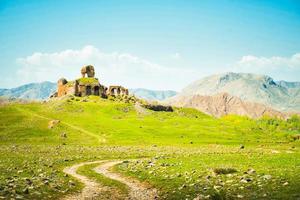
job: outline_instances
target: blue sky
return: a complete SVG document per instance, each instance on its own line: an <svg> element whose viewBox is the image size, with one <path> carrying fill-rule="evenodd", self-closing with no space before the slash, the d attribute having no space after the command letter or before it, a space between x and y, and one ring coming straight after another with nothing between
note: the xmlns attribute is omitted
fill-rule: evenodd
<svg viewBox="0 0 300 200"><path fill-rule="evenodd" d="M46 80L55 81L62 76L72 79L79 75L80 67L85 64L94 64L96 68L96 73L105 84L122 84L128 87L144 87L152 89L170 89L179 90L187 84L195 80L211 74L229 71L244 72L267 74L278 80L300 81L300 1L230 0L169 1L112 0L108 1L44 0L10 1L0 0L0 65L2 73L0 87L14 87L20 84Z"/></svg>

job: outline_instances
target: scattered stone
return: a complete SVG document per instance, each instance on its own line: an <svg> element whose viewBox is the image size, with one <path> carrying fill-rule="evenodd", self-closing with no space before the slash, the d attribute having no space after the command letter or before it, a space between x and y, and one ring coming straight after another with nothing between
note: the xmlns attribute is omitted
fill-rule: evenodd
<svg viewBox="0 0 300 200"><path fill-rule="evenodd" d="M24 196L20 195L18 195L17 194L16 199L24 199ZM1 200L1 196L0 198Z"/></svg>
<svg viewBox="0 0 300 200"><path fill-rule="evenodd" d="M282 184L284 185L282 186L286 186L290 183L286 182Z"/></svg>
<svg viewBox="0 0 300 200"><path fill-rule="evenodd" d="M273 177L270 175L265 175L261 177L266 180L269 180Z"/></svg>
<svg viewBox="0 0 300 200"><path fill-rule="evenodd" d="M74 182L70 180L69 183L69 185L74 186L75 186L75 183Z"/></svg>
<svg viewBox="0 0 300 200"><path fill-rule="evenodd" d="M239 194L238 193L237 198L244 198L244 196Z"/></svg>
<svg viewBox="0 0 300 200"><path fill-rule="evenodd" d="M60 120L51 120L50 122L49 120L48 127L50 129L51 129L55 127L59 122L60 124Z"/></svg>
<svg viewBox="0 0 300 200"><path fill-rule="evenodd" d="M250 174L255 174L257 172L253 169L247 169L249 170L245 173Z"/></svg>
<svg viewBox="0 0 300 200"><path fill-rule="evenodd" d="M239 182L244 183L248 183L248 181L244 179L240 179L242 180Z"/></svg>
<svg viewBox="0 0 300 200"><path fill-rule="evenodd" d="M29 194L29 190L27 186L24 190L23 188L23 193L25 194Z"/></svg>
<svg viewBox="0 0 300 200"><path fill-rule="evenodd" d="M218 190L223 187L219 185L215 185L214 188L216 190Z"/></svg>
<svg viewBox="0 0 300 200"><path fill-rule="evenodd" d="M205 196L201 194L199 194L192 200L200 200L205 199Z"/></svg>
<svg viewBox="0 0 300 200"><path fill-rule="evenodd" d="M63 138L67 138L67 134L64 132L62 132L60 136Z"/></svg>
<svg viewBox="0 0 300 200"><path fill-rule="evenodd" d="M31 185L33 183L31 179L27 178L25 178L25 180L27 184L27 185Z"/></svg>

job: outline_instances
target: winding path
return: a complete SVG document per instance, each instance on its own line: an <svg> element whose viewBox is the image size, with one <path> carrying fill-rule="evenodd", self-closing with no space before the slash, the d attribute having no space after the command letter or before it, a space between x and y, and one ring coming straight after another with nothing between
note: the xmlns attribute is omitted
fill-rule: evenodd
<svg viewBox="0 0 300 200"><path fill-rule="evenodd" d="M63 170L64 172L65 173L74 177L84 184L84 187L81 193L71 194L73 195L68 195L62 199L65 199L63 200L91 199L96 199L99 194L105 192L107 188L105 188L96 182L91 180L88 178L82 175L78 174L77 173L78 168L83 166L86 165L100 163L104 161L95 161L93 162L86 162L74 165L70 167L68 167Z"/></svg>
<svg viewBox="0 0 300 200"><path fill-rule="evenodd" d="M157 199L158 195L156 189L151 188L145 184L142 183L135 179L126 177L118 173L110 171L112 167L123 162L119 160L115 161L106 161L100 160L102 161L85 162L68 167L64 169L64 172L76 178L85 185L84 186L83 190L79 193L68 195L62 199L65 200L98 199L115 199L138 200L152 200ZM88 177L78 174L77 173L78 168L87 165L93 164L97 164L101 164L98 167L94 168L94 171L106 177L120 182L128 186L129 190L129 196L125 198L121 198L117 191L114 192L115 189L110 187L101 185L101 184L89 179ZM106 196L109 192L110 196Z"/></svg>
<svg viewBox="0 0 300 200"><path fill-rule="evenodd" d="M94 167L94 171L103 175L108 178L119 181L120 182L128 186L129 188L129 199L140 200L150 200L157 199L158 197L156 189L154 189L142 183L135 179L126 177L118 173L110 171L109 169L118 164L122 163L124 161L109 161L95 168Z"/></svg>

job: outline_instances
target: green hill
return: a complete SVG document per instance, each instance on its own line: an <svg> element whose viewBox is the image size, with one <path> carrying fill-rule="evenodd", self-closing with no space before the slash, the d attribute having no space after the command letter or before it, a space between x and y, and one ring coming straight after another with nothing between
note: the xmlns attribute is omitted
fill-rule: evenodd
<svg viewBox="0 0 300 200"><path fill-rule="evenodd" d="M7 198L44 199L56 199L73 192L81 189L82 185L70 177L64 175L62 171L64 167L83 161L120 158L124 159L133 158L148 158L140 162L127 162L118 166L115 170L148 182L159 190L161 199L192 199L202 194L205 198L220 199L234 199L242 196L248 199L294 199L299 197L300 163L299 146L300 121L296 116L286 121L266 117L258 120L235 116L228 116L221 118L214 118L193 109L174 108L174 112L158 112L147 110L133 104L101 99L92 96L88 98L69 97L63 100L57 100L45 103L34 103L22 104L12 103L0 105L0 197ZM229 176L222 172L228 168L232 168L237 172ZM256 173L251 175L246 173L249 168L255 169ZM94 175L86 172L89 177Z"/></svg>

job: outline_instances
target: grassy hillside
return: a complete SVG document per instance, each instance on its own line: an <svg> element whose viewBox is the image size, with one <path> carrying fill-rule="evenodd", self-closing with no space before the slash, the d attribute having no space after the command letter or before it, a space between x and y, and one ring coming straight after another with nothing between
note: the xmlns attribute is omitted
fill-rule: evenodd
<svg viewBox="0 0 300 200"><path fill-rule="evenodd" d="M66 194L79 190L83 186L63 174L62 169L72 164L87 160L111 159L116 158L148 158L142 162L127 162L114 169L148 182L160 190L160 197L166 199L192 199L200 195L204 198L221 198L233 199L238 198L251 199L255 198L266 199L282 198L287 199L294 199L299 196L300 186L300 170L299 141L295 136L300 133L300 125L299 118L294 118L288 121L284 121L267 118L256 120L235 116L228 116L220 119L214 118L192 109L175 108L173 112L157 112L141 109L132 104L100 99L96 97L88 98L73 98L45 103L15 104L1 105L0 111L0 197L14 197L36 199L58 198ZM48 127L50 120L61 120L52 128ZM236 172L228 174L223 174L226 168L232 168ZM96 176L82 168L81 172L89 176ZM119 184L115 184L121 191L125 190ZM255 170L255 173L247 173L250 168ZM100 181L101 177L93 177Z"/></svg>

